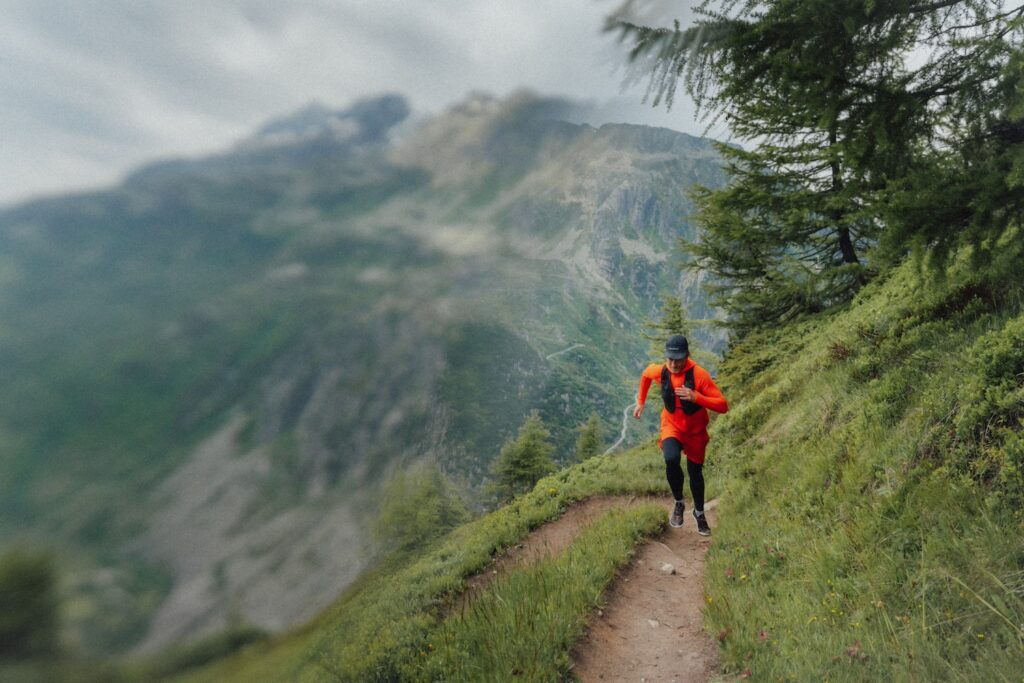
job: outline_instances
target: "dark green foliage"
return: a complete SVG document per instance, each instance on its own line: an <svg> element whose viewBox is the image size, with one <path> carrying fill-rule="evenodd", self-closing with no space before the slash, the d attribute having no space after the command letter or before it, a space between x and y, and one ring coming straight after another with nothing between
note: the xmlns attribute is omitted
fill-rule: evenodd
<svg viewBox="0 0 1024 683"><path fill-rule="evenodd" d="M603 445L603 437L600 418L596 413L592 413L585 424L580 428L575 450L575 458L576 462L581 462L599 454Z"/></svg>
<svg viewBox="0 0 1024 683"><path fill-rule="evenodd" d="M63 612L62 627L72 640L69 649L78 654L127 651L145 636L153 613L171 590L172 580L167 569L138 562L123 562L119 566L85 575L74 583L73 587L61 591L61 598L75 607Z"/></svg>
<svg viewBox="0 0 1024 683"><path fill-rule="evenodd" d="M527 419L520 428L517 436L504 444L498 457L494 462L492 468L493 477L492 490L500 500L508 500L531 489L539 479L556 470L551 457L555 447L549 441L550 434L539 415L535 411Z"/></svg>
<svg viewBox="0 0 1024 683"><path fill-rule="evenodd" d="M680 298L670 294L662 295L661 316L658 320L644 320L644 326L647 331L640 332L642 337L650 341L650 347L649 354L652 359L664 359L665 345L669 337L679 334L687 336L690 342L689 321L685 315Z"/></svg>
<svg viewBox="0 0 1024 683"><path fill-rule="evenodd" d="M240 649L265 639L269 635L264 631L252 626L237 626L207 637L173 646L140 666L139 679L154 680L169 677L206 664L226 656Z"/></svg>
<svg viewBox="0 0 1024 683"><path fill-rule="evenodd" d="M406 551L421 547L469 519L469 512L452 485L444 476L437 465L432 463L410 468L397 470L390 481L383 489L381 506L374 528L374 533L380 543L386 547Z"/></svg>
<svg viewBox="0 0 1024 683"><path fill-rule="evenodd" d="M936 425L923 447L930 453L949 453L944 456L955 470L967 473L992 488L994 497L1008 509L1024 510L1024 438L1021 431L1024 426L1024 315L1009 321L1003 328L981 336L973 346L965 351L965 373L952 399L951 423Z"/></svg>
<svg viewBox="0 0 1024 683"><path fill-rule="evenodd" d="M0 557L0 659L26 659L50 656L57 652L58 617L55 591L56 585L56 572L53 560L49 555L35 551L11 550Z"/></svg>
<svg viewBox="0 0 1024 683"><path fill-rule="evenodd" d="M826 309L850 299L880 266L897 261L908 248L934 248L937 266L958 246L971 244L980 263L1021 213L1020 143L1024 141L1018 83L1021 71L1014 45L1022 38L1024 7L1004 12L999 0L952 0L938 3L861 1L764 0L698 4L695 25L674 30L650 28L612 17L608 26L633 43L632 58L652 57L654 101L671 103L680 80L705 114L723 118L738 139L754 144L751 151L721 145L733 183L723 190L698 190L695 196L703 237L686 248L695 258L689 265L712 273L712 299L729 311L731 325L740 332Z"/></svg>

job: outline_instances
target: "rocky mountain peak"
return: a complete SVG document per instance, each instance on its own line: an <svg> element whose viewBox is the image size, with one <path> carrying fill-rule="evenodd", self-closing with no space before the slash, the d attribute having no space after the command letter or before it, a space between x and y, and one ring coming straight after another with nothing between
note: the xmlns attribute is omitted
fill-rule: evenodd
<svg viewBox="0 0 1024 683"><path fill-rule="evenodd" d="M383 142L392 128L406 119L411 111L408 102L402 95L387 94L357 101L344 110L334 110L318 102L312 102L294 113L266 123L251 137L240 145L245 148L259 148L289 146L316 140L354 144Z"/></svg>

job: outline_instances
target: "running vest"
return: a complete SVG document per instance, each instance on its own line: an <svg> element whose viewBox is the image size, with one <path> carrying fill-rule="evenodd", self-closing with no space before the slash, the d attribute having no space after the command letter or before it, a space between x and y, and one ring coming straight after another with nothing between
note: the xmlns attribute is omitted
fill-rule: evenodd
<svg viewBox="0 0 1024 683"><path fill-rule="evenodd" d="M661 394L667 411L671 413L675 411L676 396L670 377L671 374L667 366L663 366L661 374ZM683 411L686 415L692 415L700 409L699 405L691 401L687 401L679 400ZM685 373L683 385L691 389L695 389L695 385L693 367L691 366Z"/></svg>

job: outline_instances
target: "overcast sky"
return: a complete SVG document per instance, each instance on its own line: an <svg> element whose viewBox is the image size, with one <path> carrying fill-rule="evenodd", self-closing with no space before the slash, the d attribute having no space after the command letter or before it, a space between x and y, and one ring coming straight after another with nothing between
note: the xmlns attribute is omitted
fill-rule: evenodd
<svg viewBox="0 0 1024 683"><path fill-rule="evenodd" d="M700 135L689 104L680 100L670 113L640 103L645 88L640 84L624 91L623 48L601 28L605 15L617 7L617 0L327 0L296 2L273 0L0 0L0 203L7 204L36 196L111 184L142 162L170 156L193 156L223 149L272 118L287 114L314 100L341 109L357 98L393 91L407 95L418 114L442 111L476 89L502 96L524 86L544 95L561 95L602 105L600 119L650 123Z"/></svg>

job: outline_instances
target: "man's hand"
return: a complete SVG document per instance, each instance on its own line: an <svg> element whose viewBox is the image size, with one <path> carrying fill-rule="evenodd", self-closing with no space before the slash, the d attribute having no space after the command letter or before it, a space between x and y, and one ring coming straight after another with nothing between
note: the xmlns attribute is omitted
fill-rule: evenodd
<svg viewBox="0 0 1024 683"><path fill-rule="evenodd" d="M633 417L638 419L640 418L644 408L644 404L637 404L634 409L633 413Z"/></svg>
<svg viewBox="0 0 1024 683"><path fill-rule="evenodd" d="M675 390L676 395L682 400L685 401L695 402L696 396L696 392L692 389L685 386L681 386Z"/></svg>

